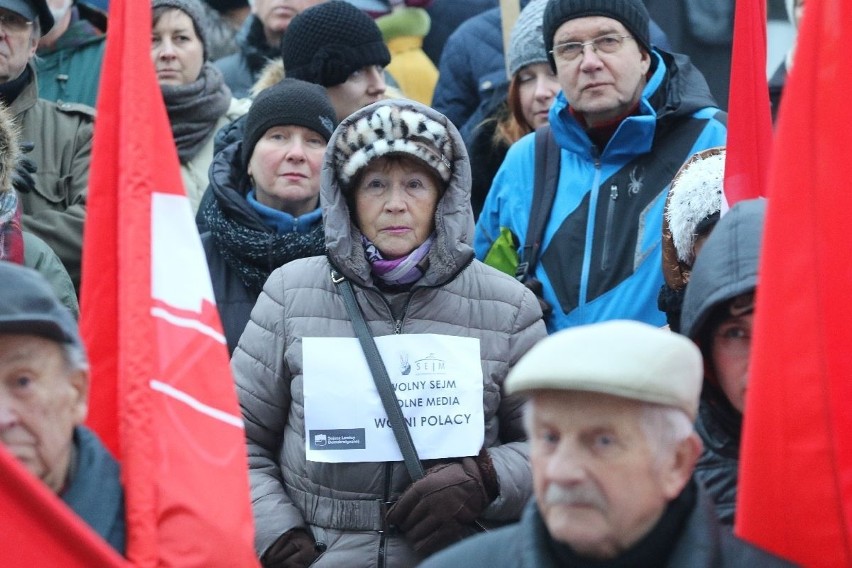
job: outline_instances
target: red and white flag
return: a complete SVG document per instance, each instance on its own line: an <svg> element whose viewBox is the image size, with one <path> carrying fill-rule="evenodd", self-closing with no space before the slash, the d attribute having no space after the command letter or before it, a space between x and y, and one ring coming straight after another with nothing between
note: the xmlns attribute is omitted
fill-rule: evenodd
<svg viewBox="0 0 852 568"><path fill-rule="evenodd" d="M736 532L744 538L806 567L852 567L852 324L852 262L852 241L848 234L852 197L848 184L852 174L852 106L848 103L852 86L852 63L846 53L852 33L852 3L847 0L808 0L799 34L794 64L789 75L778 119L755 315L755 332L741 452Z"/></svg>
<svg viewBox="0 0 852 568"><path fill-rule="evenodd" d="M728 109L728 123L724 191L722 208L723 214L738 201L767 195L768 171L772 148L772 134L771 113L766 74L766 0L738 0L735 8L734 35Z"/></svg>
<svg viewBox="0 0 852 568"><path fill-rule="evenodd" d="M4 525L0 531L0 557L4 566L38 567L51 566L66 568L131 568L128 564L101 538L62 502L43 482L28 471L0 444L0 508Z"/></svg>
<svg viewBox="0 0 852 568"><path fill-rule="evenodd" d="M150 56L151 3L138 0L112 0L99 97L84 244L81 329L90 353L92 376L89 422L120 461L126 496L129 559L135 566L230 567L256 566L244 430L205 259L189 203L183 189L174 141Z"/></svg>

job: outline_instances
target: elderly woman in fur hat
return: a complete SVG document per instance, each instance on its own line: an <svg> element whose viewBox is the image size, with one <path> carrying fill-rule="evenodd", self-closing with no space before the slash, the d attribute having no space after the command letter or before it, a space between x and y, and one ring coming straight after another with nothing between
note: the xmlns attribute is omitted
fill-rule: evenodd
<svg viewBox="0 0 852 568"><path fill-rule="evenodd" d="M251 101L233 98L219 70L209 62L205 41L207 24L204 11L198 0L153 0L151 56L164 99L180 161L183 184L193 210L197 210L202 196L208 185L208 170L214 155L214 134L223 126L247 112Z"/></svg>
<svg viewBox="0 0 852 568"><path fill-rule="evenodd" d="M523 354L546 334L537 300L523 285L476 260L471 245L474 224L470 204L470 170L465 147L454 125L440 113L413 101L385 100L360 109L339 124L325 153L321 193L326 255L293 261L276 270L267 281L232 359L247 434L257 551L264 566L414 566L425 557L490 523L516 520L532 491L519 399L505 396L501 387L508 371ZM352 325L360 313L378 346L405 423L426 475L409 474Z"/></svg>

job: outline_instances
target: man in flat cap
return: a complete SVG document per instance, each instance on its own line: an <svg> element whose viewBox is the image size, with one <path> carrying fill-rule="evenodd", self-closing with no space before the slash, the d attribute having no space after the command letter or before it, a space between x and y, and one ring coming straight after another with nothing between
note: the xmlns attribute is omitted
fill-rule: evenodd
<svg viewBox="0 0 852 568"><path fill-rule="evenodd" d="M85 350L75 321L68 310L57 300L47 282L36 271L0 260L0 281L4 285L0 297L0 443L33 474L40 479L117 551L123 554L125 549L124 493L120 483L118 465L93 432L82 425L88 410L89 369Z"/></svg>
<svg viewBox="0 0 852 568"><path fill-rule="evenodd" d="M21 146L33 148L26 156L32 167L32 183L17 186L23 208L23 227L44 240L61 259L79 292L83 230L92 142L94 109L86 105L66 102L56 103L39 98L39 90L33 60L41 37L53 27L54 19L45 0L0 0L0 91L0 101L8 107L20 129Z"/></svg>
<svg viewBox="0 0 852 568"><path fill-rule="evenodd" d="M529 394L525 420L529 440L535 498L528 504L520 523L472 538L428 559L423 568L450 566L486 567L617 566L723 567L734 566L785 566L789 564L737 539L717 524L712 504L691 476L702 445L692 426L697 412L702 379L701 352L685 337L638 322L619 320L560 331L534 346L517 364L506 381L506 392Z"/></svg>

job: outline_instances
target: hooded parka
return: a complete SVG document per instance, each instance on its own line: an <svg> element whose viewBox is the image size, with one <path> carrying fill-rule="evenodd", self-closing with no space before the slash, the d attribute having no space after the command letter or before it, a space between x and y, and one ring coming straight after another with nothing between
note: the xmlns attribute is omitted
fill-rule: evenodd
<svg viewBox="0 0 852 568"><path fill-rule="evenodd" d="M302 337L356 337L341 295L330 277L333 268L352 283L358 303L374 336L429 333L479 338L483 379L484 443L497 475L500 493L480 517L485 521L510 521L518 518L533 489L521 413L522 399L504 396L502 386L508 371L531 346L546 335L538 303L532 293L512 278L475 260L471 244L474 223L470 205L470 171L466 151L455 127L442 115L418 103L396 100L447 126L454 148L451 180L436 208L435 241L429 253L429 269L407 291L391 293L378 288L366 259L358 228L354 225L347 200L336 179L333 150L341 132L380 103L361 109L342 122L330 141L323 166L321 195L328 257L300 258L274 271L263 289L232 360L247 437L257 551L260 556L284 531L306 527L326 550L312 567L412 567L421 560L401 535L385 532L383 502L394 502L411 483L403 462L330 464L305 461Z"/></svg>
<svg viewBox="0 0 852 568"><path fill-rule="evenodd" d="M716 310L738 296L755 290L757 283L757 273L766 203L763 198L739 202L720 220L705 243L696 261L687 286L681 315L682 333L698 343L705 355L705 361L709 361L708 321ZM704 450L697 464L694 475L707 489L716 505L717 514L722 524L733 525L735 515L737 480L742 414L733 407L718 385L705 375L696 427L704 445Z"/></svg>

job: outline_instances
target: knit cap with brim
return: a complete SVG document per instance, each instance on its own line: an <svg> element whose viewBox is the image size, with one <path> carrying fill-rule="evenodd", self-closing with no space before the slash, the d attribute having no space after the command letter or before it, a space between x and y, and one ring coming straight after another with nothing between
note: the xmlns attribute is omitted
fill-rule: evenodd
<svg viewBox="0 0 852 568"><path fill-rule="evenodd" d="M280 82L260 92L253 102L246 116L242 150L243 161L247 164L257 143L267 130L275 126L285 126L292 125L305 127L319 134L328 142L337 124L336 113L324 88L315 84L291 78L285 78Z"/></svg>
<svg viewBox="0 0 852 568"><path fill-rule="evenodd" d="M510 78L525 66L537 63L548 63L548 56L544 45L543 22L543 15L548 0L532 0L521 12L511 32L508 56L508 69Z"/></svg>
<svg viewBox="0 0 852 568"><path fill-rule="evenodd" d="M686 413L692 420L696 418L703 377L703 366L701 352L694 343L685 337L667 330L636 321L614 320L601 323L575 327L557 332L542 340L528 351L511 370L505 382L506 394L526 393L545 390L592 392L676 408Z"/></svg>
<svg viewBox="0 0 852 568"><path fill-rule="evenodd" d="M384 100L368 106L357 120L341 124L334 151L334 163L338 181L344 190L349 190L356 175L372 161L382 156L394 154L414 157L435 171L439 178L447 185L452 175L452 164L454 157L452 141L446 126L420 112L412 101L400 100Z"/></svg>
<svg viewBox="0 0 852 568"><path fill-rule="evenodd" d="M341 0L334 0L311 7L298 15L291 22L282 40L281 49L286 76L330 87L344 83L352 73L369 65L387 66L390 61L390 54L377 25L368 15L349 3Z"/></svg>
<svg viewBox="0 0 852 568"><path fill-rule="evenodd" d="M557 30L564 22L583 17L600 16L614 19L622 23L641 47L649 53L651 52L650 31L650 18L647 10L641 0L550 0L545 10L543 26L545 47L552 69L556 69L555 62L551 53L554 43L554 36Z"/></svg>
<svg viewBox="0 0 852 568"><path fill-rule="evenodd" d="M169 9L176 9L182 11L192 20L196 34L202 44L204 52L204 60L207 61L207 54L206 37L208 22L204 9L198 0L152 0L152 11L160 8Z"/></svg>

